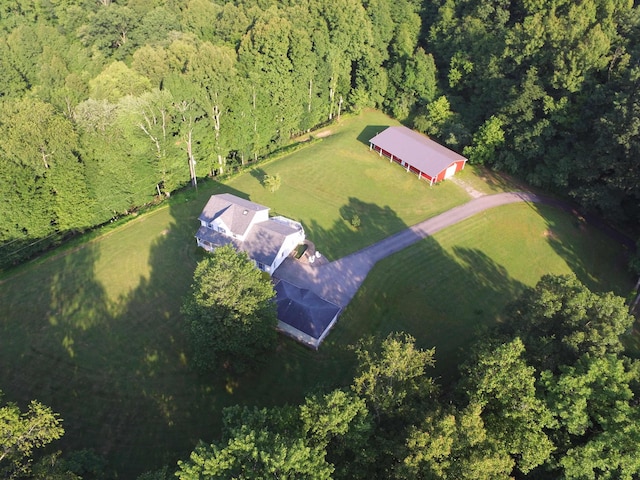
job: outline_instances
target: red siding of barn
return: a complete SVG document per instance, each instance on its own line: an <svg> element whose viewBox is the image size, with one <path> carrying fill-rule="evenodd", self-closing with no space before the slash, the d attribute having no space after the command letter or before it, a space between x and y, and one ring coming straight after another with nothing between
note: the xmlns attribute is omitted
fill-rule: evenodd
<svg viewBox="0 0 640 480"><path fill-rule="evenodd" d="M445 169L439 173L435 181L436 183L445 179L446 171L448 169ZM465 163L463 162L455 162L451 165L455 164L456 166L456 173L463 169Z"/></svg>
<svg viewBox="0 0 640 480"><path fill-rule="evenodd" d="M401 159L395 156L392 157L390 153L385 150L378 147L374 146L374 151L381 153L386 157L391 159L396 163L406 168L406 163ZM432 177L425 173L420 171L416 168L410 164L409 169L411 173L417 174L419 178L430 182L432 181ZM445 180L446 168L437 175L437 177L433 179L434 184L435 183ZM453 162L456 166L456 173L463 169L465 165L464 160L459 162Z"/></svg>
<svg viewBox="0 0 640 480"><path fill-rule="evenodd" d="M424 173L421 172L420 176L419 178L423 179L429 182L431 182L432 178L428 175Z"/></svg>

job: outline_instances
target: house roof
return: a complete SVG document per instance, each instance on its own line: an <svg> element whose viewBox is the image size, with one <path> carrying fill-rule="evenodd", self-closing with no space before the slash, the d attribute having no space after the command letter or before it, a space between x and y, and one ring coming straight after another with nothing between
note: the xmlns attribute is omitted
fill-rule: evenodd
<svg viewBox="0 0 640 480"><path fill-rule="evenodd" d="M320 339L340 311L340 307L320 297L310 290L298 287L281 279L275 286L277 309L277 315L279 320L316 339Z"/></svg>
<svg viewBox="0 0 640 480"><path fill-rule="evenodd" d="M215 247L219 247L231 244L238 250L245 251L254 261L271 266L276 258L286 238L290 235L298 233L298 230L272 220L254 224L244 242L202 226L198 230L195 237L210 243Z"/></svg>
<svg viewBox="0 0 640 480"><path fill-rule="evenodd" d="M370 143L380 148L430 176L435 177L454 162L467 161L465 157L436 142L428 137L403 126L391 126L372 138Z"/></svg>
<svg viewBox="0 0 640 480"><path fill-rule="evenodd" d="M290 235L298 233L298 230L278 222L271 220L254 224L247 237L240 247L241 249L245 251L256 261L266 265L272 265L286 238Z"/></svg>
<svg viewBox="0 0 640 480"><path fill-rule="evenodd" d="M224 222L233 234L244 236L254 217L257 212L265 210L269 211L269 208L233 195L225 194L212 195L198 218L202 221L209 223L218 218Z"/></svg>
<svg viewBox="0 0 640 480"><path fill-rule="evenodd" d="M197 238L206 241L210 243L217 248L223 246L231 244L235 246L235 248L239 248L241 242L235 240L231 237L225 235L203 226L201 226L198 230L195 236Z"/></svg>

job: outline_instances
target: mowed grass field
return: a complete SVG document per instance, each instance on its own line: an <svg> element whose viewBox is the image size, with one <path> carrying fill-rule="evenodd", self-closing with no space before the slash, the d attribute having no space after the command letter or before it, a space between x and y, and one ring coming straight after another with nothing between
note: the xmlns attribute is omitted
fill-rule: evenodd
<svg viewBox="0 0 640 480"><path fill-rule="evenodd" d="M423 348L436 347L436 368L434 374L449 379L457 374L457 366L465 357L465 350L483 330L502 321L501 314L506 305L517 298L524 288L534 286L543 274L574 274L593 291L612 291L625 297L633 286L633 279L626 271L626 258L621 248L604 233L583 223L575 216L550 207L521 204L512 204L487 211L446 229L433 236L378 263L371 272L360 290L343 315L332 340L347 344L356 341L364 331L385 335L392 331L405 331L413 335Z"/></svg>
<svg viewBox="0 0 640 480"><path fill-rule="evenodd" d="M258 166L247 174L235 178L227 184L237 191L248 193L251 200L271 207L273 213L281 214L301 221L309 237L316 245L317 249L331 259L337 259L429 217L449 209L468 200L468 194L456 184L445 182L431 188L401 167L369 150L368 140L390 125L398 125L398 122L376 111L369 110L356 117L343 118L340 125L330 127L317 133L322 141L276 161ZM279 174L282 180L281 187L272 194L260 184L265 174ZM350 226L354 213L360 217L361 225L357 231Z"/></svg>
<svg viewBox="0 0 640 480"><path fill-rule="evenodd" d="M228 183L204 182L198 191L175 196L167 206L140 217L79 248L24 266L3 278L0 284L0 385L5 399L25 405L30 398L38 399L61 414L67 434L55 447L67 451L89 447L106 456L121 478L134 478L137 474L186 457L198 440L211 441L219 431L221 408L235 403L265 405L300 402L308 391L350 384L354 357L349 347L364 335L407 329L425 347L436 346L439 375L449 375L478 327L498 321L501 307L544 273L574 271L591 286L624 294L630 287L617 244L598 232L557 210L520 205L499 208L448 229L378 264L319 352L313 352L285 338L256 372L234 379L223 371L202 378L190 370L188 349L179 311L197 261L204 253L195 247L194 235L200 211L211 193L231 192L272 207L275 212L301 220L319 250L334 259L470 199L464 188L450 181L433 188L367 150L366 139L394 121L377 112L368 111L357 117L346 118L318 143L232 179ZM486 194L510 187L508 182L468 167L458 178ZM280 173L283 187L272 195L258 181L266 173ZM353 211L359 214L363 225L356 231L349 223Z"/></svg>

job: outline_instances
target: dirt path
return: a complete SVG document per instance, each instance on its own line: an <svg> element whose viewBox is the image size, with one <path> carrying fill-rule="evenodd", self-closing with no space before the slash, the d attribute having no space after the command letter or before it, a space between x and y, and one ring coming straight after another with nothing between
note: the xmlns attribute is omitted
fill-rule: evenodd
<svg viewBox="0 0 640 480"><path fill-rule="evenodd" d="M558 201L531 193L519 192L510 192L482 196L415 225L350 255L321 266L307 265L288 257L274 273L274 277L288 281L300 287L309 289L324 298L343 307L349 303L358 290L373 266L379 261L437 232L490 208L520 202L541 203L562 206Z"/></svg>
<svg viewBox="0 0 640 480"><path fill-rule="evenodd" d="M465 182L459 178L454 177L449 180L458 185L462 188L473 198L477 198L481 197L485 195L484 193L479 191L472 186L466 182Z"/></svg>

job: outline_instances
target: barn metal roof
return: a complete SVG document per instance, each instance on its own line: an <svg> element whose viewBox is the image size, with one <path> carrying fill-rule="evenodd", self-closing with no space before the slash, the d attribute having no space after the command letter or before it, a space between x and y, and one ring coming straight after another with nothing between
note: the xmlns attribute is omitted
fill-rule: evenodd
<svg viewBox="0 0 640 480"><path fill-rule="evenodd" d="M392 126L373 137L369 142L375 146L381 148L395 157L405 162L432 177L436 176L455 162L468 161L465 157L436 142L428 137L403 126Z"/></svg>

